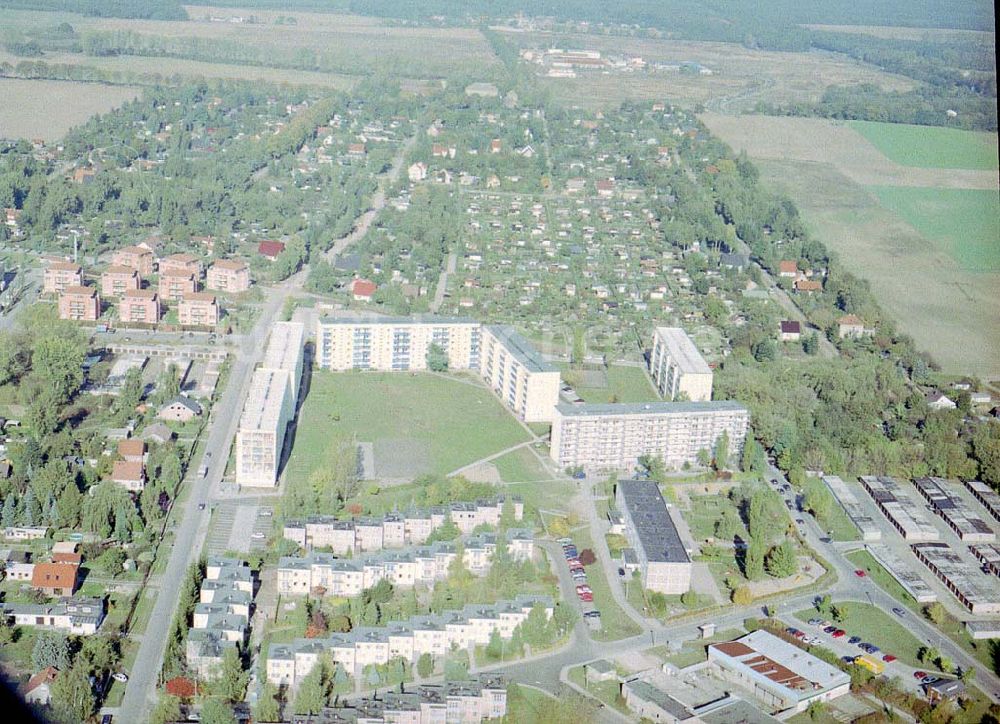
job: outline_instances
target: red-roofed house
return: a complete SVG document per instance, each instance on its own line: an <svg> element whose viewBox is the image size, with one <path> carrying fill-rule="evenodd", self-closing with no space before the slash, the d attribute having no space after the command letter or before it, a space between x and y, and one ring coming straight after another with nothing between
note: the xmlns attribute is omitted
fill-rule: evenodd
<svg viewBox="0 0 1000 724"><path fill-rule="evenodd" d="M796 341L800 339L801 333L801 326L799 321L791 320L782 320L780 324L780 337L782 341Z"/></svg>
<svg viewBox="0 0 1000 724"><path fill-rule="evenodd" d="M377 289L377 284L368 280L360 279L356 279L351 282L350 290L355 301L370 301L372 297Z"/></svg>
<svg viewBox="0 0 1000 724"><path fill-rule="evenodd" d="M45 705L49 704L51 699L50 685L54 682L59 672L56 668L49 666L34 674L21 688L20 693L23 700L27 703Z"/></svg>
<svg viewBox="0 0 1000 724"><path fill-rule="evenodd" d="M78 552L72 552L58 551L52 553L52 563L64 563L76 565L78 566L82 564L82 554Z"/></svg>
<svg viewBox="0 0 1000 724"><path fill-rule="evenodd" d="M855 315L848 314L842 317L838 321L838 334L839 338L856 337L864 336L866 332L863 321Z"/></svg>
<svg viewBox="0 0 1000 724"><path fill-rule="evenodd" d="M798 278L794 283L794 287L797 292L817 292L822 291L822 282L803 278Z"/></svg>
<svg viewBox="0 0 1000 724"><path fill-rule="evenodd" d="M604 197L608 197L612 195L614 191L614 184L612 180L608 179L598 179L595 184L598 195Z"/></svg>
<svg viewBox="0 0 1000 724"><path fill-rule="evenodd" d="M123 461L114 462L111 479L132 492L139 492L144 488L145 480L144 467L141 462Z"/></svg>
<svg viewBox="0 0 1000 724"><path fill-rule="evenodd" d="M143 463L146 450L146 445L144 441L136 438L130 438L119 441L117 448L118 455L125 461Z"/></svg>
<svg viewBox="0 0 1000 724"><path fill-rule="evenodd" d="M779 263L779 277L793 278L793 279L799 276L799 270L796 262L792 260L781 260Z"/></svg>
<svg viewBox="0 0 1000 724"><path fill-rule="evenodd" d="M271 240L264 240L259 243L258 248L258 253L267 258L273 260L285 249L285 245L283 242Z"/></svg>
<svg viewBox="0 0 1000 724"><path fill-rule="evenodd" d="M71 563L39 563L35 565L30 586L51 596L72 596L76 589L79 566Z"/></svg>

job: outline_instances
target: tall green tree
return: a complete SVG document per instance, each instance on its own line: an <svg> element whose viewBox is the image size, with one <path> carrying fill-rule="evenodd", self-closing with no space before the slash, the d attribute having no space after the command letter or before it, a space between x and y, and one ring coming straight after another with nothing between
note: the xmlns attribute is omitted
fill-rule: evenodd
<svg viewBox="0 0 1000 724"><path fill-rule="evenodd" d="M61 721L74 723L87 721L96 711L96 699L85 664L79 663L59 673L52 685L51 694L53 711Z"/></svg>

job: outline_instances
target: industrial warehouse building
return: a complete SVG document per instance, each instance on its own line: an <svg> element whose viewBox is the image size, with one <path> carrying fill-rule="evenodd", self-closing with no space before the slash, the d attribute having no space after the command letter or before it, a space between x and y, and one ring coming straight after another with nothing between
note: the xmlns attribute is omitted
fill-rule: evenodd
<svg viewBox="0 0 1000 724"><path fill-rule="evenodd" d="M657 327L654 332L654 338L650 361L650 371L655 384L661 396L670 400L707 401L712 399L713 372L683 329L675 327Z"/></svg>
<svg viewBox="0 0 1000 724"><path fill-rule="evenodd" d="M279 364L277 368L262 366L255 371L251 380L251 388L244 406L236 439L236 482L243 486L274 487L277 482L288 424L294 419L302 368L304 330L301 324L284 322L274 326L264 358L264 364Z"/></svg>
<svg viewBox="0 0 1000 724"><path fill-rule="evenodd" d="M681 595L690 589L692 563L669 512L664 499L656 482L645 480L623 480L618 482L615 499L624 520L625 536L636 554L644 588L669 595Z"/></svg>
<svg viewBox="0 0 1000 724"><path fill-rule="evenodd" d="M558 404L552 425L550 455L562 468L579 466L589 469L629 470L636 466L640 457L648 455L661 458L666 468L681 468L685 463L697 464L699 451L704 450L711 455L724 432L728 435L729 460L740 459L749 425L749 413L745 407L733 401L711 401L707 402L670 402L619 404Z"/></svg>

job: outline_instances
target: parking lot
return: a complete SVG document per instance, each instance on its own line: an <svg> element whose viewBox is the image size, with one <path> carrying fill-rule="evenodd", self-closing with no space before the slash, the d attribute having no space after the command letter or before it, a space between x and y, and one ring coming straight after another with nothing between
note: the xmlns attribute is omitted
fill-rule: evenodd
<svg viewBox="0 0 1000 724"><path fill-rule="evenodd" d="M206 543L207 555L220 555L227 551L250 552L264 548L272 524L273 508L243 501L230 500L215 504L211 528Z"/></svg>

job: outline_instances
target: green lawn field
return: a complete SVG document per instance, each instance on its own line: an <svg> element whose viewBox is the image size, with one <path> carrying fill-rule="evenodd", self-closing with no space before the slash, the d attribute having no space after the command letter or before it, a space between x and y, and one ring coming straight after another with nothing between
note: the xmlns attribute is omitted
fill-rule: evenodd
<svg viewBox="0 0 1000 724"><path fill-rule="evenodd" d="M462 379L454 379L428 374L389 373L343 373L315 372L301 412L293 449L287 466L288 474L307 476L323 461L322 452L331 439L354 437L357 441L374 443L376 474L397 477L414 477L427 473L441 475L529 439L528 433L486 388Z"/></svg>
<svg viewBox="0 0 1000 724"><path fill-rule="evenodd" d="M939 244L964 270L972 272L1000 272L1000 194L996 191L982 190L879 186L869 188L878 198L881 204L898 215L926 238Z"/></svg>
<svg viewBox="0 0 1000 724"><path fill-rule="evenodd" d="M563 365L563 379L572 386L579 396L587 403L634 402L648 402L658 399L657 393L651 384L645 370L641 367L627 366L611 366L598 372L597 376L605 378L606 384L602 386L590 386L586 385L587 375Z"/></svg>
<svg viewBox="0 0 1000 724"><path fill-rule="evenodd" d="M883 154L891 160L901 165L924 168L946 168L980 170L996 170L998 166L998 148L997 135L949 128L862 121L851 121L850 126L875 146Z"/></svg>

